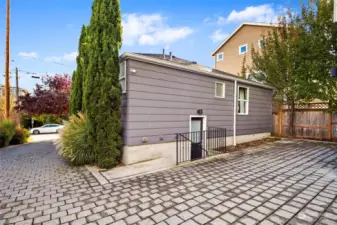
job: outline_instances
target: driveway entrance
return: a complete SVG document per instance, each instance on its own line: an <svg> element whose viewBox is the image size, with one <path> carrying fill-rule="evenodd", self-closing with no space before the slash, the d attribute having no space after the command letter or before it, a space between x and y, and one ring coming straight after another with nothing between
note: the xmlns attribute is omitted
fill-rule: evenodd
<svg viewBox="0 0 337 225"><path fill-rule="evenodd" d="M158 224L163 225L186 224L242 224L337 224L337 149L336 145L300 141L290 142L281 141L258 147L250 154L231 153L230 157L201 162L187 166L183 166L160 172L104 185L100 185L84 167L77 168L68 166L58 155L52 143L29 144L0 151L0 224L134 224L145 225Z"/></svg>

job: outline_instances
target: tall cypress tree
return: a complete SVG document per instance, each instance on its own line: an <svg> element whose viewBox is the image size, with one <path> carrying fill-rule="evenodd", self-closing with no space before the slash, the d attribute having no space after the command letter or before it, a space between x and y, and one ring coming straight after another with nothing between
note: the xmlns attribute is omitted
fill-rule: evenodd
<svg viewBox="0 0 337 225"><path fill-rule="evenodd" d="M121 100L120 98L121 92L119 82L119 52L122 40L122 32L120 6L119 0L94 0L92 8L92 15L88 30L90 34L90 40L87 51L88 55L88 68L85 79L83 104L89 121L89 140L93 143L94 149L98 156L97 161L99 166L105 168L110 168L117 164L120 158L123 144L121 136L120 109Z"/></svg>
<svg viewBox="0 0 337 225"><path fill-rule="evenodd" d="M71 91L70 110L71 114L76 114L81 111L83 111L82 101L83 97L83 78L84 80L87 64L87 56L86 52L87 42L87 30L86 26L83 25L79 41L79 54L76 60L77 62L77 70L74 72L73 77L72 89Z"/></svg>
<svg viewBox="0 0 337 225"><path fill-rule="evenodd" d="M70 102L69 100L70 106L70 114L76 114L76 97L77 91L75 87L77 86L76 81L77 83L77 72L76 69L73 73L72 78L72 84L70 96Z"/></svg>

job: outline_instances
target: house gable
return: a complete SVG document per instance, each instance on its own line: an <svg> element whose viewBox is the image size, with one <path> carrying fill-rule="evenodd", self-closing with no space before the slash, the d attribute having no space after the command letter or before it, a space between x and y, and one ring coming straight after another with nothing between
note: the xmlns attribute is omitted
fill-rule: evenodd
<svg viewBox="0 0 337 225"><path fill-rule="evenodd" d="M259 50L260 46L259 45L259 40L262 40L264 36L268 35L268 31L276 25L245 24L240 25L231 36L227 38L213 54L215 63L215 68L222 71L237 75L241 72L242 67L244 58L246 58L246 66L251 67L252 63L252 48ZM217 57L218 53L222 55L222 60L218 60Z"/></svg>

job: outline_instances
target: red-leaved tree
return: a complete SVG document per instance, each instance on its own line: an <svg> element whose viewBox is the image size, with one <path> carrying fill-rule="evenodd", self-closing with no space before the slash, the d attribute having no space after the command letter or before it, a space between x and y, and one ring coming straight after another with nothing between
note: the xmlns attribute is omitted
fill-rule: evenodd
<svg viewBox="0 0 337 225"><path fill-rule="evenodd" d="M25 113L32 116L38 116L43 114L47 114L59 116L65 116L69 114L69 102L71 86L71 77L66 74L65 75L45 76L42 80L42 85L37 84L32 94L29 93L25 95L18 98L17 104L15 108L17 111Z"/></svg>

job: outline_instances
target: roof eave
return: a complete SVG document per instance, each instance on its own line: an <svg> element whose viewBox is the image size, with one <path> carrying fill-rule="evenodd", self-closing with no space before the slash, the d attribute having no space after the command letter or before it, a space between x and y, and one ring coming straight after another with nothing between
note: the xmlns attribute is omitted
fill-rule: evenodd
<svg viewBox="0 0 337 225"><path fill-rule="evenodd" d="M255 26L260 26L271 27L275 27L279 25L275 24L271 24L273 23L268 24L268 23L251 22L250 22L244 22L238 26L223 42L217 47L215 51L212 52L211 57L215 56L216 52L225 44L227 43L227 41L231 39L242 27L246 25Z"/></svg>
<svg viewBox="0 0 337 225"><path fill-rule="evenodd" d="M134 54L126 52L119 57L122 59L127 59L129 58L137 60L154 64L159 65L161 65L190 72L196 73L208 76L225 79L233 81L238 81L238 82L254 86L256 86L268 89L274 89L273 87L258 83L238 78L233 77L231 77L236 75L226 75L224 74L222 75L211 72L202 71L197 69L192 68L188 68L185 66L162 60L148 57Z"/></svg>

